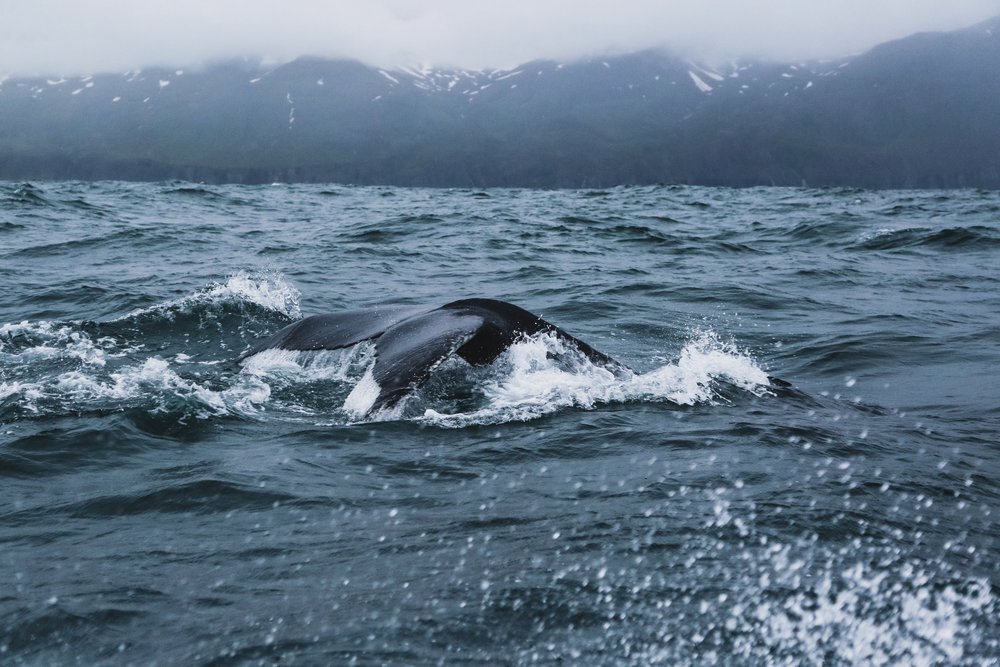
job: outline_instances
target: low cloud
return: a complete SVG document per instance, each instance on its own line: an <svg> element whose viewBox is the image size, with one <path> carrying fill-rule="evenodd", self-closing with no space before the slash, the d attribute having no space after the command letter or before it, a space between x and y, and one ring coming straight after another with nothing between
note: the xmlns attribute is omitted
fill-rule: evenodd
<svg viewBox="0 0 1000 667"><path fill-rule="evenodd" d="M148 0L141 2L118 0L0 0L0 74L68 74L123 70L149 65L190 66L206 61L245 56L285 61L304 54L354 58L380 65L424 63L470 67L508 67L536 58L567 59L660 46L697 57L720 58L750 55L779 60L831 57L860 52L878 43L921 31L957 29L1000 14L1000 0L887 0L877 3L858 0L766 0L750 3L743 0L623 0L619 2L576 0L511 0L505 3L475 3L464 0L369 0L365 2L286 0L281 2L250 0Z"/></svg>

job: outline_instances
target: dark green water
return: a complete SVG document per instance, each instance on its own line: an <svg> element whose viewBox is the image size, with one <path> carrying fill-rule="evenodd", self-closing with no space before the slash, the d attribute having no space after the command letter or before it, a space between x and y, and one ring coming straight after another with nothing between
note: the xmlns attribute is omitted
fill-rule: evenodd
<svg viewBox="0 0 1000 667"><path fill-rule="evenodd" d="M998 528L1000 485L1000 193L975 191L881 192L801 189L625 188L608 191L420 190L331 186L205 187L187 184L0 183L0 541L0 663L7 664L900 664L993 664L1000 659ZM241 367L232 361L253 342L301 315L389 303L434 304L475 296L509 299L636 368L632 378L613 379L584 364L570 371L549 361L552 340L526 340L485 370L450 361L389 421L359 422L342 407L372 351L260 355ZM770 387L767 374L785 378L795 389Z"/></svg>

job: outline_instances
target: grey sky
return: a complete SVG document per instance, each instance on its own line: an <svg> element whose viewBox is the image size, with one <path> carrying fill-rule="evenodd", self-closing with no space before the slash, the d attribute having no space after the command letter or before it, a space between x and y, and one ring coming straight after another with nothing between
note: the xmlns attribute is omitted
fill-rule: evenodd
<svg viewBox="0 0 1000 667"><path fill-rule="evenodd" d="M537 57L564 59L657 46L700 57L755 56L778 59L831 57L859 52L878 43L920 31L957 29L1000 14L1000 0L616 0L506 0L500 3L471 0L330 0L0 0L0 74L73 74L124 70L148 65L189 66L212 59L246 55L282 61L304 54L350 57L381 65L428 63L478 68L512 66Z"/></svg>

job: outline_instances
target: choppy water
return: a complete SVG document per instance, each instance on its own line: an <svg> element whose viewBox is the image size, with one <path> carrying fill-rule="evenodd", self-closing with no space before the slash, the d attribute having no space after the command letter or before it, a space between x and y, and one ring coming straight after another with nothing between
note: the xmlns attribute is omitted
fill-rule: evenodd
<svg viewBox="0 0 1000 667"><path fill-rule="evenodd" d="M882 192L796 189L626 188L608 191L430 190L328 186L208 187L185 184L0 184L0 538L0 662L8 664L712 664L993 664L1000 659L998 531L1000 480L1000 192ZM636 376L617 380L583 363L567 370L547 358L553 341L525 340L486 370L446 363L394 420L358 423L343 404L372 357L370 348L321 354L268 353L239 366L232 360L252 342L301 315L387 303L439 304L474 295L512 300L634 367ZM767 374L786 379L795 389L770 387Z"/></svg>

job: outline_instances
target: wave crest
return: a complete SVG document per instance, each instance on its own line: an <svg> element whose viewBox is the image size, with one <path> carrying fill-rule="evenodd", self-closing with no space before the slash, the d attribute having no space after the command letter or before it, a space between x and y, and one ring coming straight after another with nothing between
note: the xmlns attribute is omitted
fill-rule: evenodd
<svg viewBox="0 0 1000 667"><path fill-rule="evenodd" d="M135 310L114 321L128 320L150 315L168 316L177 312L189 312L200 307L224 305L228 303L252 304L292 319L301 318L300 301L300 292L279 273L273 272L250 273L244 270L232 275L223 283L215 283L190 295Z"/></svg>

